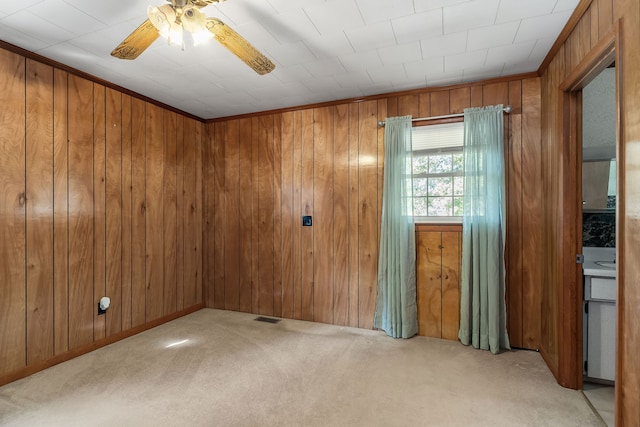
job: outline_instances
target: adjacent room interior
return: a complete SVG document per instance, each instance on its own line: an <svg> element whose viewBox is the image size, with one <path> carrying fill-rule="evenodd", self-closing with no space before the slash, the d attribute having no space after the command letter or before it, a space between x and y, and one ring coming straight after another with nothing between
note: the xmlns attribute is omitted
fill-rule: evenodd
<svg viewBox="0 0 640 427"><path fill-rule="evenodd" d="M429 425L525 425L640 425L639 287L640 231L640 151L639 93L640 3L627 0L544 0L516 2L489 0L318 1L199 0L88 2L77 0L32 0L0 6L0 291L0 425L34 425L97 421L104 424L231 425ZM509 337L486 352L462 344L469 316L467 218L467 120L472 111L499 108L502 167L501 301L507 309L499 322ZM389 265L410 263L414 275L415 327L404 341L380 325L387 296L381 284L393 254L386 245L388 151L395 118L405 120L411 134L409 193L401 198L412 219L410 252Z"/></svg>

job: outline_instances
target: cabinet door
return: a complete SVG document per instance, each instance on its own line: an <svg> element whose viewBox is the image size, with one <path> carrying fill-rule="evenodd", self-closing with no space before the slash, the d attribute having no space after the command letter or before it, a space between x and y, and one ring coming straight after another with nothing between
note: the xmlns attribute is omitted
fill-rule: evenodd
<svg viewBox="0 0 640 427"><path fill-rule="evenodd" d="M587 363L588 361L587 373L587 377L615 381L616 325L616 308L615 303L589 301L587 344Z"/></svg>
<svg viewBox="0 0 640 427"><path fill-rule="evenodd" d="M419 335L428 337L441 338L442 283L441 252L441 232L418 232L416 235L416 277L418 316L418 323Z"/></svg>

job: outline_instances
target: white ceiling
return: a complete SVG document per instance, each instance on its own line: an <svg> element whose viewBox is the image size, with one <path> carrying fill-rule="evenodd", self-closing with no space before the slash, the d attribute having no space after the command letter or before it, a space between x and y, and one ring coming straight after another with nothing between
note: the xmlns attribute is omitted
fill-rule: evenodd
<svg viewBox="0 0 640 427"><path fill-rule="evenodd" d="M274 62L277 69L261 77L215 41L199 47L188 47L184 51L160 38L135 61L115 59L109 53L145 19L147 6L164 4L161 0L0 0L0 39L96 76L202 118L214 118L397 91L470 82L488 78L533 71L537 69L580 0L231 0L201 9L208 16L217 17L233 28Z"/></svg>

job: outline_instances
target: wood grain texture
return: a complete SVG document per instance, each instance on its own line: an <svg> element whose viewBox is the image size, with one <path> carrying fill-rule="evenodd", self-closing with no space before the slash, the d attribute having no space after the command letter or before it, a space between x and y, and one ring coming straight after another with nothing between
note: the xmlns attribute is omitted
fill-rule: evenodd
<svg viewBox="0 0 640 427"><path fill-rule="evenodd" d="M0 49L0 101L3 106L3 113L0 117L0 185L3 189L0 193L0 233L3 237L0 242L0 318L0 372L8 372L24 367L27 361L26 346L26 300L25 296L26 278L26 238L25 149L25 65L25 59L15 54Z"/></svg>
<svg viewBox="0 0 640 427"><path fill-rule="evenodd" d="M200 305L203 301L203 244L203 227L202 223L203 213L203 158L202 154L203 132L203 124L199 121L193 120L195 127L195 136L194 147L196 159L195 170L195 196L194 200L195 206L195 245L194 250L195 262L195 289L193 290L195 295L195 303L191 306Z"/></svg>
<svg viewBox="0 0 640 427"><path fill-rule="evenodd" d="M313 136L314 114L314 110L303 110L301 116L301 142L302 146L301 151L301 167L302 171L301 182L301 215L314 215L314 141ZM301 293L301 320L313 320L315 307L314 302L314 288L315 284L314 279L314 243L315 227L302 227L301 234Z"/></svg>
<svg viewBox="0 0 640 427"><path fill-rule="evenodd" d="M302 207L302 195L303 191L302 182L302 111L294 112L293 123L293 218L293 234L292 255L294 315L294 319L302 319L302 229L301 224L303 212Z"/></svg>
<svg viewBox="0 0 640 427"><path fill-rule="evenodd" d="M442 338L442 232L417 232L416 237L416 287L418 314L418 335L436 338Z"/></svg>
<svg viewBox="0 0 640 427"><path fill-rule="evenodd" d="M177 175L177 213L177 244L176 248L177 252L177 292L176 299L177 309L181 310L186 308L185 303L185 261L186 253L185 249L186 245L185 238L185 219L186 215L185 200L185 195L186 191L185 186L185 147L184 149L185 133L184 125L185 119L183 116L176 116L176 126L177 130L176 139L177 159L176 157L177 167L176 173Z"/></svg>
<svg viewBox="0 0 640 427"><path fill-rule="evenodd" d="M251 204L251 280L251 313L259 313L260 300L259 259L259 196L259 180L260 182L259 167L260 158L259 155L259 134L260 120L256 117L251 119L251 179L252 183Z"/></svg>
<svg viewBox="0 0 640 427"><path fill-rule="evenodd" d="M146 188L146 249L145 253L146 263L145 283L146 313L145 319L147 323L161 317L164 311L163 298L164 293L163 272L163 198L163 177L164 173L163 156L163 111L158 107L147 103L145 116L146 132L145 142L146 146L146 173L145 178Z"/></svg>
<svg viewBox="0 0 640 427"><path fill-rule="evenodd" d="M105 155L106 163L105 180L106 238L105 242L106 266L106 290L105 294L111 298L111 306L105 315L106 327L106 337L122 331L122 227L122 199L123 195L122 176L122 94L112 89L106 88L106 142Z"/></svg>
<svg viewBox="0 0 640 427"><path fill-rule="evenodd" d="M333 210L334 206L333 159L333 112L333 106L314 110L313 144L313 180L314 230L313 251L315 255L313 267L314 297L314 321L326 323L333 323L333 301L334 289L333 276L334 260L333 233L334 223Z"/></svg>
<svg viewBox="0 0 640 427"><path fill-rule="evenodd" d="M450 114L450 94L448 90L444 90L431 93L430 114L432 116L437 116L446 115Z"/></svg>
<svg viewBox="0 0 640 427"><path fill-rule="evenodd" d="M418 116L419 118L431 116L431 93L427 92L425 93L421 93L418 95L419 99L419 109ZM388 103L387 106L388 109Z"/></svg>
<svg viewBox="0 0 640 427"><path fill-rule="evenodd" d="M163 315L167 315L177 311L177 241L178 237L177 230L178 212L177 197L177 139L176 114L165 110L163 114L164 126L164 139L163 154L164 158L163 185L163 241L164 245L163 258L163 279L164 283L163 290Z"/></svg>
<svg viewBox="0 0 640 427"><path fill-rule="evenodd" d="M377 101L367 101L359 104L359 219L359 328L372 329L377 287L378 244L378 224L377 209L378 205L377 194L377 179L378 175L377 164L378 149L377 144Z"/></svg>
<svg viewBox="0 0 640 427"><path fill-rule="evenodd" d="M349 244L351 240L349 233L349 146L349 108L346 104L334 108L334 122L333 133L335 137L333 143L334 149L332 162L333 166L333 255L334 259L333 266L333 324L347 326L349 322Z"/></svg>
<svg viewBox="0 0 640 427"><path fill-rule="evenodd" d="M54 68L53 97L53 125L54 139L53 178L54 182L53 189L54 196L53 217L53 233L54 245L53 249L54 275L53 281L54 303L54 354L58 355L67 351L69 347L69 340L68 336L69 328L69 274L68 251L69 247L68 238L68 136L67 105L67 73Z"/></svg>
<svg viewBox="0 0 640 427"><path fill-rule="evenodd" d="M83 79L70 75L68 88L69 92L68 119L74 126L69 126L69 176L69 305L75 309L69 311L69 348L73 349L87 344L93 341L94 333L94 313L96 309L94 302L93 272L94 256L94 242L92 237L94 232L93 189L94 182L93 169L93 84Z"/></svg>
<svg viewBox="0 0 640 427"><path fill-rule="evenodd" d="M442 247L441 262L442 266L441 273L442 278L441 293L441 338L449 340L457 341L460 322L460 291L461 275L460 264L462 249L460 244L461 240L461 232L441 232L441 243Z"/></svg>
<svg viewBox="0 0 640 427"><path fill-rule="evenodd" d="M238 124L239 140L239 173L238 184L239 188L238 201L239 210L238 214L239 220L239 248L240 252L238 261L239 265L239 310L245 312L251 312L252 306L252 241L251 237L252 229L252 147L251 138L252 132L250 119L240 119Z"/></svg>
<svg viewBox="0 0 640 427"><path fill-rule="evenodd" d="M281 165L281 207L282 226L281 245L282 251L281 255L282 291L282 311L281 316L284 318L294 318L294 277L293 273L294 241L294 229L298 224L297 219L294 214L294 192L293 177L294 173L293 160L294 134L294 114L290 112L282 114L281 129L281 156L282 160Z"/></svg>
<svg viewBox="0 0 640 427"><path fill-rule="evenodd" d="M214 245L216 234L216 228L214 219L215 211L214 195L215 175L215 168L210 166L203 173L203 183L205 187L204 198L203 202L205 211L203 220L204 224L204 253L205 267L203 272L205 284L204 289L204 302L206 306L213 307L214 286L215 280ZM214 148L213 148L215 136L215 125L207 126L203 143L203 155L205 164L209 165L213 165L215 161L213 156Z"/></svg>
<svg viewBox="0 0 640 427"><path fill-rule="evenodd" d="M94 140L93 145L93 185L94 189L93 212L93 241L94 249L93 294L94 306L98 304L99 299L106 295L106 254L105 250L106 230L106 219L105 166L106 132L105 127L106 95L104 86L94 83L93 88L93 99L94 103L93 114L93 136ZM98 315L97 309L94 309L94 340L104 338L106 331L106 319L104 315Z"/></svg>
<svg viewBox="0 0 640 427"><path fill-rule="evenodd" d="M449 114L459 114L464 112L464 109L470 107L470 94L471 90L467 87L468 88L463 88L455 89L450 91L450 109Z"/></svg>
<svg viewBox="0 0 640 427"><path fill-rule="evenodd" d="M198 262L199 238L197 224L199 220L196 204L197 200L196 196L198 189L196 181L198 176L197 171L197 163L196 158L198 151L199 144L196 137L196 121L185 117L184 122L184 191L185 193L183 202L184 214L184 305L185 308L196 305L201 297L201 289L198 288Z"/></svg>
<svg viewBox="0 0 640 427"><path fill-rule="evenodd" d="M223 204L219 209L224 211L223 221L224 225L222 229L224 234L223 253L218 254L216 250L216 256L224 260L222 275L216 276L216 281L220 280L224 288L224 294L223 307L228 310L240 310L240 242L238 238L240 234L239 211L238 199L240 194L239 141L239 124L237 120L227 123L226 130L222 140L224 148L221 156L224 163L223 195L224 197ZM217 155L220 155L220 150L216 150Z"/></svg>
<svg viewBox="0 0 640 427"><path fill-rule="evenodd" d="M213 265L213 308L221 309L225 308L226 277L226 264L225 260L226 254L225 245L232 237L227 227L227 214L226 203L229 198L225 188L225 175L226 161L230 161L226 157L226 150L227 142L225 138L227 123L221 123L216 125L213 133L214 137L213 144L213 177L214 181L212 189L212 194L214 206L213 217L214 224L218 225L215 230L215 237L211 243L213 248L213 258L209 260ZM229 200L229 206L233 205L232 200ZM228 169L232 169L232 164L230 164ZM233 143L229 141L229 146ZM234 265L230 265L230 270ZM231 280L231 273L229 279Z"/></svg>
<svg viewBox="0 0 640 427"><path fill-rule="evenodd" d="M274 216L273 249L274 253L273 280L273 315L277 317L282 317L282 298L283 294L282 283L282 188L282 155L281 146L282 142L281 138L282 132L282 114L274 114L274 136L273 147L274 169Z"/></svg>
<svg viewBox="0 0 640 427"><path fill-rule="evenodd" d="M121 295L122 331L127 330L131 328L132 316L132 218L133 220L132 200L132 101L130 96L123 94L121 102L122 110L121 116L122 122L121 142L122 156L121 166L122 170L122 236L121 240L122 250L122 264Z"/></svg>
<svg viewBox="0 0 640 427"><path fill-rule="evenodd" d="M54 310L53 273L54 265L52 256L53 250L53 100L53 69L49 66L30 60L26 60L26 168L26 250L27 345L27 364L48 359L54 355Z"/></svg>
<svg viewBox="0 0 640 427"><path fill-rule="evenodd" d="M360 279L359 258L360 230L359 187L359 130L360 112L358 104L350 104L349 109L348 142L349 146L348 157L349 174L348 179L348 236L349 240L348 245L349 293L349 326L354 327L359 327L359 310L360 306L359 301L360 289L359 285ZM387 114L389 114L389 105L387 102Z"/></svg>
<svg viewBox="0 0 640 427"><path fill-rule="evenodd" d="M259 177L258 186L258 248L259 260L258 265L259 299L258 314L273 315L274 309L274 249L273 245L274 239L274 127L274 119L272 115L259 117L258 160L258 173Z"/></svg>
<svg viewBox="0 0 640 427"><path fill-rule="evenodd" d="M135 327L145 323L146 315L146 207L146 151L145 142L146 126L144 126L146 115L146 103L134 98L132 102L132 148L131 152L132 166L132 214L131 237L132 241L131 250L132 300L132 315L131 326Z"/></svg>
<svg viewBox="0 0 640 427"><path fill-rule="evenodd" d="M415 118L421 117L420 114L419 94L413 94L411 95L406 95L398 97L398 111L397 115L402 116L409 115Z"/></svg>

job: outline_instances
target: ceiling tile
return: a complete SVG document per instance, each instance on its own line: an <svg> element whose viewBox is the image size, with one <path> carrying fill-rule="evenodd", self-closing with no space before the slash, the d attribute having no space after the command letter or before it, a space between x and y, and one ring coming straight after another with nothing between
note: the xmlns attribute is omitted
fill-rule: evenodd
<svg viewBox="0 0 640 427"><path fill-rule="evenodd" d="M366 51L386 46L390 46L396 44L396 42L390 22L383 22L352 30L346 30L345 32L349 40L356 51Z"/></svg>
<svg viewBox="0 0 640 427"><path fill-rule="evenodd" d="M356 0L364 20L368 24L386 21L391 19L410 15L414 13L413 0L396 0L392 1L386 0Z"/></svg>
<svg viewBox="0 0 640 427"><path fill-rule="evenodd" d="M462 83L463 79L463 70L457 70L453 72L448 72L439 74L429 75L427 77L427 85L430 87L436 87L450 85L458 84Z"/></svg>
<svg viewBox="0 0 640 427"><path fill-rule="evenodd" d="M468 34L467 50L472 51L497 46L512 44L519 26L519 21L496 25L470 30Z"/></svg>
<svg viewBox="0 0 640 427"><path fill-rule="evenodd" d="M16 30L43 41L50 45L66 41L76 36L74 34L59 27L28 11L24 10L8 16L0 20L0 25L10 27Z"/></svg>
<svg viewBox="0 0 640 427"><path fill-rule="evenodd" d="M435 57L423 60L408 63L404 63L407 76L410 79L414 79L431 75L436 75L444 73L444 57Z"/></svg>
<svg viewBox="0 0 640 427"><path fill-rule="evenodd" d="M3 19L0 19L0 39L8 43L21 47L28 47L28 49L34 52L38 52L40 50L49 46L49 43L35 38L25 33L3 24Z"/></svg>
<svg viewBox="0 0 640 427"><path fill-rule="evenodd" d="M481 67L475 67L470 69L464 70L463 75L463 82L470 82L492 78L496 76L501 76L502 74L503 65L493 65L495 66Z"/></svg>
<svg viewBox="0 0 640 427"><path fill-rule="evenodd" d="M324 2L324 0L297 0L293 1L289 0L267 0L270 5L279 13L284 13L290 11L297 10L318 4L320 2Z"/></svg>
<svg viewBox="0 0 640 427"><path fill-rule="evenodd" d="M371 78L373 82L390 81L397 79L406 79L406 72L403 64L394 64L396 65L385 66L378 68L368 69L367 72Z"/></svg>
<svg viewBox="0 0 640 427"><path fill-rule="evenodd" d="M313 77L309 72L304 66L300 65L295 65L288 67L277 67L273 72L278 79L284 83L289 83L306 79L310 79Z"/></svg>
<svg viewBox="0 0 640 427"><path fill-rule="evenodd" d="M108 25L112 25L130 20L135 19L142 23L146 17L147 7L152 0L120 0L98 1L76 0L65 0L66 2L95 19ZM163 4L158 1L154 4Z"/></svg>
<svg viewBox="0 0 640 427"><path fill-rule="evenodd" d="M391 65L401 63L418 61L422 59L422 52L420 42L412 42L378 49L378 53L384 65Z"/></svg>
<svg viewBox="0 0 640 427"><path fill-rule="evenodd" d="M361 71L363 72L337 74L333 76L334 78L342 88L347 87L365 85L372 83L372 81L368 73Z"/></svg>
<svg viewBox="0 0 640 427"><path fill-rule="evenodd" d="M283 13L275 17L263 16L259 21L273 37L281 43L293 42L318 36L319 33L305 13L301 9Z"/></svg>
<svg viewBox="0 0 640 427"><path fill-rule="evenodd" d="M476 68L483 67L484 65L487 54L487 50L481 50L479 51L469 52L457 55L445 56L445 68L444 66L445 71L452 71L462 69Z"/></svg>
<svg viewBox="0 0 640 427"><path fill-rule="evenodd" d="M420 12L431 10L453 5L470 1L471 0L414 0L415 11L419 13Z"/></svg>
<svg viewBox="0 0 640 427"><path fill-rule="evenodd" d="M342 63L336 58L330 58L304 63L303 65L309 72L312 76L317 77L339 74L344 73L346 70Z"/></svg>
<svg viewBox="0 0 640 427"><path fill-rule="evenodd" d="M355 72L363 71L369 68L376 68L382 66L382 63L377 51L370 51L366 52L361 52L339 56L339 59L348 71Z"/></svg>
<svg viewBox="0 0 640 427"><path fill-rule="evenodd" d="M485 66L491 66L508 63L519 63L528 60L535 44L536 43L532 41L504 46L496 47L488 49Z"/></svg>
<svg viewBox="0 0 640 427"><path fill-rule="evenodd" d="M37 4L42 2L45 0L21 0L19 1L6 1L0 2L0 12L4 15L9 15Z"/></svg>
<svg viewBox="0 0 640 427"><path fill-rule="evenodd" d="M443 8L443 19L444 33L448 34L494 24L497 11L500 0L476 0Z"/></svg>
<svg viewBox="0 0 640 427"><path fill-rule="evenodd" d="M315 26L319 30L321 34L328 34L347 29L361 28L364 24L361 14L356 4L353 0L330 0L325 3L317 2L313 6L305 7L305 11Z"/></svg>
<svg viewBox="0 0 640 427"><path fill-rule="evenodd" d="M340 32L317 36L305 39L304 43L317 58L322 58L338 56L353 53L354 50L350 42L342 30Z"/></svg>
<svg viewBox="0 0 640 427"><path fill-rule="evenodd" d="M540 66L541 60L533 59L529 59L523 62L511 64L505 64L502 75L505 76L519 74L523 73L536 72Z"/></svg>
<svg viewBox="0 0 640 427"><path fill-rule="evenodd" d="M535 45L531 53L531 58L538 58L541 62L546 56L555 42L555 38L546 38L542 39L537 39Z"/></svg>
<svg viewBox="0 0 640 427"><path fill-rule="evenodd" d="M548 14L552 12L556 4L556 0L516 1L518 0L513 0L509 1L502 1L498 9L498 13L496 19L496 23L506 22L539 16Z"/></svg>
<svg viewBox="0 0 640 427"><path fill-rule="evenodd" d="M580 0L558 0L554 9L553 8L553 12L558 12L565 11L569 10L572 11L575 9L578 4Z"/></svg>
<svg viewBox="0 0 640 427"><path fill-rule="evenodd" d="M395 36L398 43L403 43L435 37L439 36L443 34L442 17L442 9L438 9L427 12L417 14L395 19L391 21Z"/></svg>
<svg viewBox="0 0 640 427"><path fill-rule="evenodd" d="M436 57L461 53L466 52L467 38L467 32L461 32L427 39L421 41L421 45L423 56L423 58Z"/></svg>
<svg viewBox="0 0 640 427"><path fill-rule="evenodd" d="M295 42L297 43L292 43L270 46L267 50L268 56L284 66L289 66L311 61L315 59L314 55L310 51L303 42Z"/></svg>
<svg viewBox="0 0 640 427"><path fill-rule="evenodd" d="M49 0L37 4L29 8L29 12L39 16L48 21L76 35L90 33L105 28L105 24L93 18L67 3L61 0Z"/></svg>
<svg viewBox="0 0 640 427"><path fill-rule="evenodd" d="M517 42L540 39L540 34L543 34L545 38L557 38L572 12L570 11L565 11L539 17L526 19L522 20L514 41Z"/></svg>

